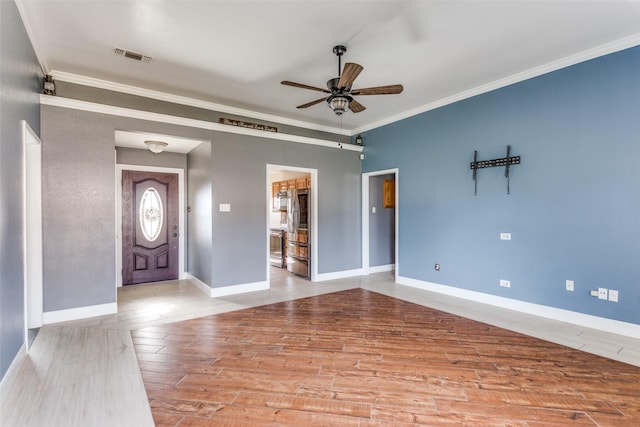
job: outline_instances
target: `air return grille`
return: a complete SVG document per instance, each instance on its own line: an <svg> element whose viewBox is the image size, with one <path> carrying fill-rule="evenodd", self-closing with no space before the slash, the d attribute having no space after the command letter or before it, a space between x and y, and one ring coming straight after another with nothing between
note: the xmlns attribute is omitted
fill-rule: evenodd
<svg viewBox="0 0 640 427"><path fill-rule="evenodd" d="M114 54L138 61L149 63L152 59L151 57L134 52L125 50L120 48L114 48L113 51Z"/></svg>

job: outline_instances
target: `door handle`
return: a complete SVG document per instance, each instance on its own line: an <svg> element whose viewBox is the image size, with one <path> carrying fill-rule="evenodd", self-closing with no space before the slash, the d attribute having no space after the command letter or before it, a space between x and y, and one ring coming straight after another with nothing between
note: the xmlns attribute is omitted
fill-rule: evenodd
<svg viewBox="0 0 640 427"><path fill-rule="evenodd" d="M178 235L178 233L173 233L173 237L177 237Z"/></svg>

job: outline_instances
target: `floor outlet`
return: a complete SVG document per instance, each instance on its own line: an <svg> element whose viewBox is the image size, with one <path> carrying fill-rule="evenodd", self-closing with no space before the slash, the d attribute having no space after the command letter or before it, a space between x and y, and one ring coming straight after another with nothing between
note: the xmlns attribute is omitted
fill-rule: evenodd
<svg viewBox="0 0 640 427"><path fill-rule="evenodd" d="M608 297L609 301L614 302L618 302L618 290L609 290L609 294Z"/></svg>
<svg viewBox="0 0 640 427"><path fill-rule="evenodd" d="M500 286L510 288L511 285L509 280L502 280L501 278L500 282Z"/></svg>
<svg viewBox="0 0 640 427"><path fill-rule="evenodd" d="M572 280L566 280L566 291L574 291L574 281Z"/></svg>
<svg viewBox="0 0 640 427"><path fill-rule="evenodd" d="M607 300L608 296L608 289L606 288L598 288L598 299L600 299Z"/></svg>

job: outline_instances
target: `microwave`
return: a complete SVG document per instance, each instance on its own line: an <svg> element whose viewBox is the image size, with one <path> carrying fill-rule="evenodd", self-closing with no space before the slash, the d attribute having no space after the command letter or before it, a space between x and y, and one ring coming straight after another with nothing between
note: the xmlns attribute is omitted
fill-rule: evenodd
<svg viewBox="0 0 640 427"><path fill-rule="evenodd" d="M281 192L279 193L278 193L274 200L274 209L277 210L283 211L287 211L288 207L288 200L289 200L287 192Z"/></svg>

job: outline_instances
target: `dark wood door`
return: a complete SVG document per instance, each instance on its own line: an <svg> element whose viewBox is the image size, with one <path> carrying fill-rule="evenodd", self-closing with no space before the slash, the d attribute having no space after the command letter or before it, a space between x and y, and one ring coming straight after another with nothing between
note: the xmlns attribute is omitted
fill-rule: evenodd
<svg viewBox="0 0 640 427"><path fill-rule="evenodd" d="M123 285L178 279L178 251L179 247L178 228L178 174L173 174L131 171L124 170L122 175L123 237Z"/></svg>

